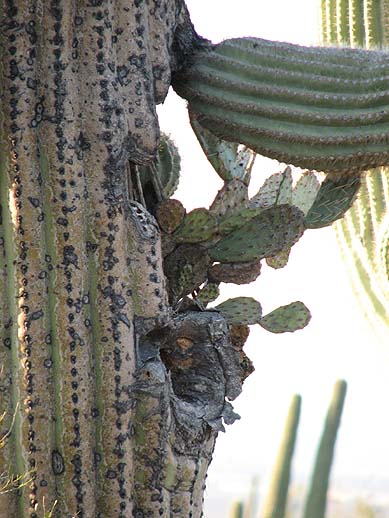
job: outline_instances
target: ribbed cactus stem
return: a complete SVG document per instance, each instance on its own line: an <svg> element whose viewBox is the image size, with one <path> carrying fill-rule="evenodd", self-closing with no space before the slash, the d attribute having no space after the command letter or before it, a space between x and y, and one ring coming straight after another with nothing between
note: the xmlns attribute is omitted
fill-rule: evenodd
<svg viewBox="0 0 389 518"><path fill-rule="evenodd" d="M342 43L340 44L349 45L350 41L350 34L349 11L349 0L336 0L336 5L335 18L337 26L337 40ZM330 13L331 18L333 18L334 14L332 10ZM336 40L332 39L327 41L333 42Z"/></svg>
<svg viewBox="0 0 389 518"><path fill-rule="evenodd" d="M347 388L347 383L343 380L338 380L334 387L332 399L328 411L322 435L317 454L304 511L303 518L324 518L326 509L327 497L331 467L333 462L335 445L342 414Z"/></svg>
<svg viewBox="0 0 389 518"><path fill-rule="evenodd" d="M294 395L291 402L277 459L273 471L270 486L265 504L261 514L262 518L284 518L285 514L289 485L291 476L291 468L293 455L297 437L297 433L301 409L301 395Z"/></svg>
<svg viewBox="0 0 389 518"><path fill-rule="evenodd" d="M382 5L386 1L369 0L365 0L364 7L364 18L366 30L365 43L366 48L374 48L381 47L383 42L382 12Z"/></svg>
<svg viewBox="0 0 389 518"><path fill-rule="evenodd" d="M350 27L351 45L354 47L360 47L364 46L365 42L365 36L364 13L364 0L350 0L349 4L350 8Z"/></svg>
<svg viewBox="0 0 389 518"><path fill-rule="evenodd" d="M198 54L192 67L175 77L174 86L177 92L188 100L191 117L221 138L232 141L238 140L257 152L297 166L329 171L355 171L385 164L389 161L389 118L387 77L389 73L389 53L353 49L317 48L303 47L286 43L276 43L254 38L228 39L208 51Z"/></svg>

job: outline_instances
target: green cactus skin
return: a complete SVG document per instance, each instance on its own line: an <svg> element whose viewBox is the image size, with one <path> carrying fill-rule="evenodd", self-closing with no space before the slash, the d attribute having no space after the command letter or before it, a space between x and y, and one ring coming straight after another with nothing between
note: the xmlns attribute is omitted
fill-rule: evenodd
<svg viewBox="0 0 389 518"><path fill-rule="evenodd" d="M246 148L239 150L237 143L232 142L228 142L219 138L202 126L197 121L193 120L192 127L207 158L219 176L226 182L230 181L236 178L240 179L247 185L249 184L251 173L255 158L255 153L251 150Z"/></svg>
<svg viewBox="0 0 389 518"><path fill-rule="evenodd" d="M201 289L198 293L196 297L197 301L198 301L206 307L209 303L213 302L219 297L220 293L219 285L215 283L209 283Z"/></svg>
<svg viewBox="0 0 389 518"><path fill-rule="evenodd" d="M289 166L284 169L284 172L276 173L267 178L256 195L251 198L249 202L249 207L254 208L267 208L277 204L279 205L284 204L292 204L293 190L293 180L291 170Z"/></svg>
<svg viewBox="0 0 389 518"><path fill-rule="evenodd" d="M367 318L375 332L381 332L386 336L389 323L389 303L388 250L389 242L388 238L389 218L389 168L379 168L370 171L364 176L358 197L353 205L343 218L334 225L339 245L349 273L355 291ZM379 48L386 47L388 43L388 26L389 2L385 0L381 2L371 1L365 3L365 16L359 16L357 25L355 13L357 5L362 3L355 1L349 4L351 9L349 22L350 32L348 41L343 41L339 37L329 40L325 27L339 16L339 9L348 1L340 0L337 4L337 11L333 13L327 13L322 22L322 40L324 44L330 44L342 43Z"/></svg>
<svg viewBox="0 0 389 518"><path fill-rule="evenodd" d="M240 501L239 502L235 502L232 507L229 518L244 518L244 503Z"/></svg>
<svg viewBox="0 0 389 518"><path fill-rule="evenodd" d="M336 440L340 424L347 388L347 383L343 380L338 380L335 385L331 402L327 415L316 458L304 511L303 518L325 518L327 495L330 473L333 460Z"/></svg>
<svg viewBox="0 0 389 518"><path fill-rule="evenodd" d="M181 244L174 251L167 255L164 261L164 272L168 282L169 296L170 300L174 303L186 295L190 294L197 289L206 281L207 275L207 271L211 264L211 261L205 248L196 244Z"/></svg>
<svg viewBox="0 0 389 518"><path fill-rule="evenodd" d="M280 447L275 465L273 469L272 477L269 490L266 499L262 515L262 518L284 518L291 475L291 467L297 436L299 422L301 411L301 395L294 395L291 402Z"/></svg>
<svg viewBox="0 0 389 518"><path fill-rule="evenodd" d="M247 262L275 255L286 248L292 246L300 238L304 231L304 224L303 226L304 215L298 208L285 205L280 205L266 209L239 228L217 243L209 248L209 253L212 259L223 263L240 262Z"/></svg>
<svg viewBox="0 0 389 518"><path fill-rule="evenodd" d="M213 308L221 313L226 320L231 325L250 325L260 323L262 313L262 309L260 303L251 297L236 297L238 298L233 298L226 301Z"/></svg>
<svg viewBox="0 0 389 518"><path fill-rule="evenodd" d="M197 208L188 213L185 217L182 224L176 231L173 236L176 241L182 243L197 243L209 240L217 231L217 224L216 219L206 208Z"/></svg>
<svg viewBox="0 0 389 518"><path fill-rule="evenodd" d="M193 66L174 78L174 87L179 94L188 100L191 117L220 138L235 141L238 135L241 142L257 152L287 163L318 170L354 172L386 164L389 160L388 141L389 125L387 77L389 66L389 57L388 53L356 49L312 48L251 38L229 39L207 51L198 53Z"/></svg>
<svg viewBox="0 0 389 518"><path fill-rule="evenodd" d="M274 269L280 269L286 266L288 262L291 250L291 248L286 248L288 249L283 250L277 254L275 256L266 258L266 261L267 265Z"/></svg>
<svg viewBox="0 0 389 518"><path fill-rule="evenodd" d="M361 180L360 176L344 175L337 175L331 176L329 174L321 185L316 197L305 218L305 224L307 228L319 228L330 225L335 221L343 217L347 210L349 210L355 200L361 184Z"/></svg>
<svg viewBox="0 0 389 518"><path fill-rule="evenodd" d="M155 168L160 183L162 187L164 196L168 198L173 195L178 186L180 173L181 159L177 147L171 138L167 135L162 133L160 137L160 141ZM142 188L146 189L147 184L151 181L151 176L154 172L150 166L139 166L139 172L141 180Z"/></svg>
<svg viewBox="0 0 389 518"><path fill-rule="evenodd" d="M307 307L299 300L288 305L282 306L276 309L270 313L262 317L259 323L262 327L268 331L275 333L293 332L297 330L302 329L308 324L311 318L311 315Z"/></svg>
<svg viewBox="0 0 389 518"><path fill-rule="evenodd" d="M305 215L309 211L315 199L320 188L320 184L315 173L311 171L307 171L300 177L293 191L292 204L300 209Z"/></svg>
<svg viewBox="0 0 389 518"><path fill-rule="evenodd" d="M244 208L248 206L248 187L244 182L239 179L234 178L224 184L222 188L218 192L210 207L210 212L220 219L223 217L239 212Z"/></svg>

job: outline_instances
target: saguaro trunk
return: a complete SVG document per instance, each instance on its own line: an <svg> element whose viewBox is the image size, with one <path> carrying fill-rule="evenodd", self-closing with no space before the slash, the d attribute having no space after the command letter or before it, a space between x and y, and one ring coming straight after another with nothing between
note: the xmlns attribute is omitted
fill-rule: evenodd
<svg viewBox="0 0 389 518"><path fill-rule="evenodd" d="M155 158L159 135L155 105L166 97L171 71L178 68L197 40L181 0L153 1L103 0L85 1L3 0L0 4L1 21L0 200L0 415L5 412L0 435L12 431L0 453L0 471L14 475L28 473L26 487L0 496L0 517L43 516L43 502L47 510L54 507L60 517L201 516L204 481L221 416L230 413L224 401L228 371L211 369L218 363L217 350L230 349L225 321L216 313L193 314L191 340L186 326L171 317L167 301L161 257L159 231L152 217L133 200L128 163L145 164ZM197 373L210 368L211 376L204 375L204 387L212 379L213 384L201 401L179 383L183 371ZM175 358L172 343L182 352L189 350L190 362ZM159 356L159 347L165 347L169 373ZM209 346L195 351L196 339Z"/></svg>

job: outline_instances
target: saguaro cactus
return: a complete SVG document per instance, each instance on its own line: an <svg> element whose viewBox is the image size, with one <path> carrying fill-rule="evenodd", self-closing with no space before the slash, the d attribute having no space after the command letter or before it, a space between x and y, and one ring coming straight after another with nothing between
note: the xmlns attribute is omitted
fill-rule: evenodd
<svg viewBox="0 0 389 518"><path fill-rule="evenodd" d="M330 473L333 460L337 434L339 429L347 388L347 383L343 380L338 380L334 387L331 403L327 413L326 419L317 453L303 515L303 518L324 518L326 509Z"/></svg>
<svg viewBox="0 0 389 518"><path fill-rule="evenodd" d="M389 271L388 267L389 211L389 168L383 167L368 171L362 180L358 198L344 219L335 225L338 241L345 259L356 292L367 317L376 330L382 329L386 333L389 322ZM385 47L388 40L388 21L389 1L352 2L352 5L360 3L361 15L357 17L350 12L343 20L347 28L341 35L337 32L328 33L328 27L334 24L342 12L347 10L344 5L349 3L345 0L338 3L334 11L323 9L322 24L322 44L351 44L375 49ZM323 8L326 2L322 2Z"/></svg>
<svg viewBox="0 0 389 518"><path fill-rule="evenodd" d="M146 176L136 168L149 167L156 173L159 135L155 106L165 98L172 76L202 56L207 60L214 51L212 45L196 35L182 0L148 3L123 0L84 2L0 0L0 206L0 394L1 436L9 437L0 452L0 465L14 474L31 474L29 486L0 496L0 517L38 517L45 499L48 510L54 505L58 516L126 517L131 516L201 516L204 483L218 430L236 418L228 401L238 395L243 377L240 352L231 345L229 325L218 311L192 311L173 316L166 291L159 225L134 195ZM324 146L325 164L349 170L386 160L387 115L380 102L387 95L374 65L359 73L360 64L373 57L380 66L387 67L387 55L345 52L343 66L339 52L318 53L329 75L324 84L337 85L336 73L344 69L357 75L345 93L352 113L334 115L339 127L329 126ZM316 113L331 112L337 93L327 93L332 101L308 110L311 135L300 133L302 148L296 143L295 155L302 154L315 135ZM298 54L313 56L318 52L286 47L286 62L295 63ZM233 178L246 178L249 166L235 163ZM332 153L345 138L350 152L347 158ZM184 241L189 234L165 223L165 229ZM197 215L194 219L198 227L197 240L209 229ZM357 136L352 126L349 133L347 124L369 122ZM203 250L199 242L180 245L195 248L200 256ZM308 152L309 166L319 165L314 154ZM283 45L265 43L266 48L282 51ZM160 165L164 169L174 158L171 153ZM364 86L378 88L378 94L365 93ZM275 150L281 160L286 157L282 146ZM361 156L355 145L367 144ZM237 223L224 221L229 231ZM176 271L179 280L189 272ZM302 112L290 114L300 121ZM313 72L308 81L318 82ZM179 219L185 215L177 205Z"/></svg>
<svg viewBox="0 0 389 518"><path fill-rule="evenodd" d="M177 92L189 101L189 110L192 118L224 140L239 141L259 153L299 166L318 170L355 172L387 163L389 130L387 105L388 95L386 76L389 69L389 54L382 52L329 48L318 49L283 43L276 43L256 38L240 38L225 41L204 52L197 53L193 66L175 75L173 84Z"/></svg>
<svg viewBox="0 0 389 518"><path fill-rule="evenodd" d="M0 2L1 21L0 68L0 393L1 437L11 432L0 452L0 473L27 474L28 485L0 496L0 517L41 517L43 502L59 516L97 517L160 516L201 516L205 472L211 456L217 431L192 413L189 401L180 413L180 396L172 388L173 381L147 333L166 324L170 317L163 271L158 224L140 204L130 201L133 191L126 180L135 164L149 163L155 156L159 138L155 107L167 95L172 67L178 67L196 38L182 3L173 1L152 8L141 2L26 2L21 0ZM228 346L227 328L221 317L214 313L202 326L202 340ZM214 414L208 411L208 420L218 421L223 411L224 392L219 392Z"/></svg>
<svg viewBox="0 0 389 518"><path fill-rule="evenodd" d="M275 466L273 470L271 483L262 513L262 518L284 518L286 509L287 498L291 475L291 468L295 445L297 437L297 433L301 410L301 395L295 395L292 399L285 425L284 431Z"/></svg>

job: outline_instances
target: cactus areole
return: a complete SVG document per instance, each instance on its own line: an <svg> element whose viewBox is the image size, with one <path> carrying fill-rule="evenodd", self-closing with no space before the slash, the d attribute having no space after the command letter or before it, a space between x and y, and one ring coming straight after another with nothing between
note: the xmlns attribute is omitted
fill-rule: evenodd
<svg viewBox="0 0 389 518"><path fill-rule="evenodd" d="M149 165L155 173L176 161L170 150L158 160L159 132L155 106L163 101L174 76L175 88L189 99L190 114L215 134L289 161L303 155L305 164L351 170L388 161L388 92L385 85L389 66L386 54L310 50L248 39L215 47L195 33L183 0L154 1L94 0L89 2L0 0L0 417L0 473L26 477L24 486L0 495L0 518L39 518L47 510L59 517L200 517L207 470L218 431L237 417L228 401L240 394L246 360L230 339L230 326L220 311L172 312L166 287L161 246L161 229L152 215L141 185L149 184ZM184 240L192 233L178 221L163 227L207 258L201 241L190 245ZM174 185L175 178L163 177L160 194ZM201 240L208 225L195 214ZM176 272L180 279L194 273ZM164 215L160 204L156 216Z"/></svg>

